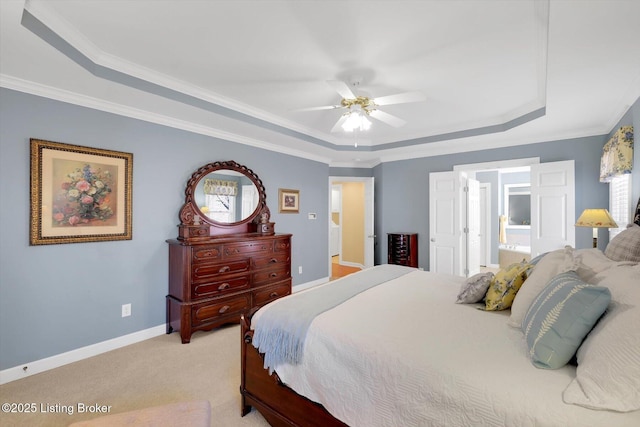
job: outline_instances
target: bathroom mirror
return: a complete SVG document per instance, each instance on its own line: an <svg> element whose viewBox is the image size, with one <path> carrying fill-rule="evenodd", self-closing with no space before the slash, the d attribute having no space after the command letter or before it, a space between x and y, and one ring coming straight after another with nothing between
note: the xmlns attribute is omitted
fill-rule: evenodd
<svg viewBox="0 0 640 427"><path fill-rule="evenodd" d="M505 185L505 196L504 207L508 219L507 224L509 227L516 228L516 227L529 228L531 223L531 204L530 199L531 189L529 184L512 184L510 185Z"/></svg>

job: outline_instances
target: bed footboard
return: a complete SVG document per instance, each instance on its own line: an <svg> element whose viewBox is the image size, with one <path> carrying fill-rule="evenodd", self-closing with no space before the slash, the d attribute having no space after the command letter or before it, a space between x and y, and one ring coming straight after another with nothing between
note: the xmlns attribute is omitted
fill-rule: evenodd
<svg viewBox="0 0 640 427"><path fill-rule="evenodd" d="M242 416L248 414L253 407L260 412L271 426L276 427L308 426L327 427L347 425L330 415L323 406L308 399L298 394L282 383L276 373L269 375L268 371L263 368L263 357L252 344L253 332L250 327L250 321L253 311L247 315L243 315L241 319L241 381L240 390L242 397L242 405L241 412Z"/></svg>

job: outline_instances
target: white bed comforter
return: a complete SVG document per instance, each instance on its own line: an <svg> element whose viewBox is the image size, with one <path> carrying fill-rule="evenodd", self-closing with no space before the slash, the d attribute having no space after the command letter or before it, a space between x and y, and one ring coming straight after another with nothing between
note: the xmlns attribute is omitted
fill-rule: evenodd
<svg viewBox="0 0 640 427"><path fill-rule="evenodd" d="M478 311L475 305L454 304L463 278L420 271L416 271L392 281L375 287L320 315L312 322L307 335L302 363L298 365L283 364L275 368L283 382L300 394L324 405L331 414L351 426L513 426L640 426L640 412L624 413L597 411L563 403L561 394L575 376L575 368L570 365L556 371L535 368L529 360L521 331L507 325L508 313ZM259 327L261 310L252 319L253 328ZM339 286L339 280L322 286ZM269 306L277 306L278 300Z"/></svg>

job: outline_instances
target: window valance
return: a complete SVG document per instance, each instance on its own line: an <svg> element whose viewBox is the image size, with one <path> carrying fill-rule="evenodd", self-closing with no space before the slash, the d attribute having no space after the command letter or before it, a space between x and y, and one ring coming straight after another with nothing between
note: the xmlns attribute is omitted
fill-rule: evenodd
<svg viewBox="0 0 640 427"><path fill-rule="evenodd" d="M608 182L613 178L625 174L630 174L633 166L633 126L624 126L619 129L603 147L603 154L601 158L600 175L600 182Z"/></svg>
<svg viewBox="0 0 640 427"><path fill-rule="evenodd" d="M210 179L208 178L204 180L204 193L210 195L219 195L236 196L238 192L238 183L235 181L228 181L216 179Z"/></svg>

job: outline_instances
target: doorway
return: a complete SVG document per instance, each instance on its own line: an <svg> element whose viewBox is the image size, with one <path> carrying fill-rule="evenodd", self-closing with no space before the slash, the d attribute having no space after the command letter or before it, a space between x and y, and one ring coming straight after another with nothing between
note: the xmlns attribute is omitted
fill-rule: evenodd
<svg viewBox="0 0 640 427"><path fill-rule="evenodd" d="M469 243L475 240L475 235L469 226L466 191L471 187L467 185L468 180L477 177L481 171L498 170L509 168L530 168L530 218L509 227L525 231L521 238L530 257L569 245L575 246L575 237L573 225L575 212L574 160L545 163L540 163L538 158L529 158L468 165L457 165L452 172L430 172L430 218L429 267L431 271L468 275L479 266L469 255L476 255L476 249L471 249ZM503 193L491 199L494 206L504 198L503 181L499 179L493 192ZM492 210L493 223L498 224L497 212L504 215L504 205ZM502 238L502 227L492 228L491 240ZM491 250L494 254L498 252L498 244L491 244ZM521 245L517 244L516 250L522 250ZM482 250L478 246L477 253ZM469 261L473 261L473 265L469 265Z"/></svg>
<svg viewBox="0 0 640 427"><path fill-rule="evenodd" d="M338 271L355 271L373 266L375 237L373 233L374 215L373 203L374 177L329 177L329 192L330 196L329 217L329 272L333 270L333 260L339 267L351 267L342 269Z"/></svg>

